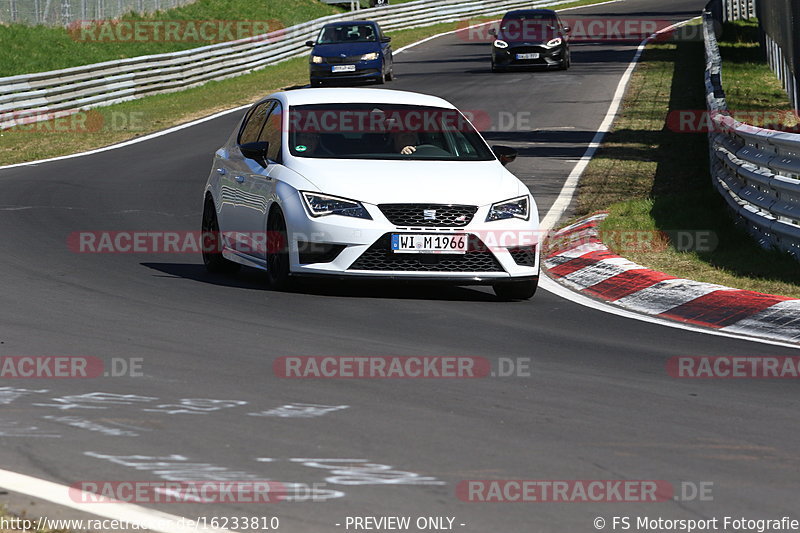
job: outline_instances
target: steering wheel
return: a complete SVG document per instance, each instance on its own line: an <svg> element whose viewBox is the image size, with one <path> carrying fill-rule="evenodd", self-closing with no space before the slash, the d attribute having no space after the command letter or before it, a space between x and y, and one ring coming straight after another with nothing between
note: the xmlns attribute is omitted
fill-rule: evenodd
<svg viewBox="0 0 800 533"><path fill-rule="evenodd" d="M422 155L439 156L437 155L447 156L451 155L450 153L438 146L430 144L423 144L416 146L416 150L413 155Z"/></svg>

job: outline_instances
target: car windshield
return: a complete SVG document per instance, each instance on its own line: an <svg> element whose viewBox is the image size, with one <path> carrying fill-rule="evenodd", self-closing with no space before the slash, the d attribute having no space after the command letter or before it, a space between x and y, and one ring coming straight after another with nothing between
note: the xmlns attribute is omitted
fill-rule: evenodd
<svg viewBox="0 0 800 533"><path fill-rule="evenodd" d="M470 122L458 110L434 107L391 104L350 103L346 104L322 104L295 106L290 109L288 122L290 153L295 156L313 158L398 160L479 161L495 160L494 155Z"/></svg>
<svg viewBox="0 0 800 533"><path fill-rule="evenodd" d="M355 42L376 42L376 35L374 27L368 24L338 24L326 26L321 30L317 43L321 44L325 44Z"/></svg>
<svg viewBox="0 0 800 533"><path fill-rule="evenodd" d="M532 13L530 14L516 14L503 19L500 26L500 31L505 38L512 40L539 39L550 35L552 31L558 27L558 20L552 14Z"/></svg>

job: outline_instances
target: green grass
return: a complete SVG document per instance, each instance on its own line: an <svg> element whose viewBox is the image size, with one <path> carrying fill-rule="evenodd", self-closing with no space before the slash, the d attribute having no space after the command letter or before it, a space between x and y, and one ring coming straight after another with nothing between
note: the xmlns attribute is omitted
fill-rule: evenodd
<svg viewBox="0 0 800 533"><path fill-rule="evenodd" d="M116 39L92 40L92 36L101 37L99 29L85 33L76 28L72 31L61 27L29 26L18 24L0 25L0 77L53 70L143 55L166 53L198 47L213 43L195 39L191 42L157 41L150 39L122 41ZM270 22L269 29L286 27L317 18L347 11L345 7L324 4L317 0L265 0L258 2L247 0L198 0L192 4L148 15L138 15L131 13L122 17L122 21L202 21L206 20ZM583 0L568 5L580 5L595 3L600 0ZM414 0L393 0L390 6L408 2ZM361 0L363 6L368 6L369 0Z"/></svg>
<svg viewBox="0 0 800 533"><path fill-rule="evenodd" d="M758 23L756 19L748 21L739 21L727 23L723 26L723 35L720 41L720 49L723 60L723 83L729 108L733 111L783 111L792 109L788 97L781 84L766 62L766 57L759 43Z"/></svg>
<svg viewBox="0 0 800 533"><path fill-rule="evenodd" d="M79 119L86 118L85 127L66 118L59 122L45 121L0 132L0 165L34 160L83 151L123 141L241 105L250 103L270 93L285 88L308 84L308 58L300 57L271 66L256 72L220 81L213 81L201 86L174 93L161 94L88 111ZM454 22L420 28L391 32L393 47L398 48L434 34L462 27L463 23Z"/></svg>
<svg viewBox="0 0 800 533"><path fill-rule="evenodd" d="M79 32L71 33L66 28L13 24L8 26L0 25L0 73L5 76L53 70L135 56L171 52L211 44L207 41L181 42L160 42L152 40L126 41L94 41ZM344 12L341 8L323 4L317 0L267 0L259 2L248 0L200 0L191 4L146 16L128 14L121 20L132 21L148 20L181 21L222 20L227 21L272 21L270 28L286 27L324 16Z"/></svg>
<svg viewBox="0 0 800 533"><path fill-rule="evenodd" d="M601 225L601 231L630 230L663 231L673 235L675 231L708 232L718 242L708 251L678 251L673 241L666 249L634 249L610 242L612 250L642 265L680 277L773 294L800 297L799 264L783 253L761 249L752 238L735 226L720 194L713 188L708 167L708 147L706 133L673 132L665 123L670 111L705 109L703 78L704 68L703 43L693 42L649 45L628 89L621 112L611 132L581 179L577 204L577 216L608 208L610 215ZM761 101L773 106L780 100L771 88L774 75L760 65L747 69L748 60L735 69L727 63L723 65L723 78L726 88L736 85L735 74L744 72L759 89L746 98L740 91L738 101L744 110ZM738 47L726 41L722 46L726 49Z"/></svg>
<svg viewBox="0 0 800 533"><path fill-rule="evenodd" d="M213 81L201 86L179 92L151 96L136 100L90 110L84 115L86 127L73 127L69 118L58 121L45 121L0 132L0 165L18 163L84 151L120 142L161 130L224 110L250 103L270 93L284 88L305 85L308 81L307 58L296 58L249 74L221 81ZM464 27L466 23L462 21L390 32L395 50L431 35ZM582 0L567 6L595 3L599 0ZM490 20L494 17L485 17L469 20L472 24Z"/></svg>

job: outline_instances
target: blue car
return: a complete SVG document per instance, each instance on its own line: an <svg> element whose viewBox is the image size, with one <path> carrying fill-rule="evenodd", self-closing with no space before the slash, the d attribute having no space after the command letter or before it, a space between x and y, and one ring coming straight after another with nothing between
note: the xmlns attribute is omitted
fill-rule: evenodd
<svg viewBox="0 0 800 533"><path fill-rule="evenodd" d="M349 21L326 24L322 29L316 41L307 41L306 45L313 49L309 60L311 86L321 86L327 82L345 81L373 81L382 84L393 79L393 60L390 42L391 38L385 35L378 24L372 21Z"/></svg>

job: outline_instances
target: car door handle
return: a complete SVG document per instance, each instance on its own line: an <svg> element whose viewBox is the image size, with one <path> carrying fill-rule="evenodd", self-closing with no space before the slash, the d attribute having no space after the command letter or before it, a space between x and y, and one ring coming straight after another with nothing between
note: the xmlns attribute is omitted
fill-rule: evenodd
<svg viewBox="0 0 800 533"><path fill-rule="evenodd" d="M226 174L226 170L223 168L218 168L217 167L216 172L221 175L225 175Z"/></svg>
<svg viewBox="0 0 800 533"><path fill-rule="evenodd" d="M246 179L242 176L235 176L234 178L237 183L243 183L245 180Z"/></svg>

